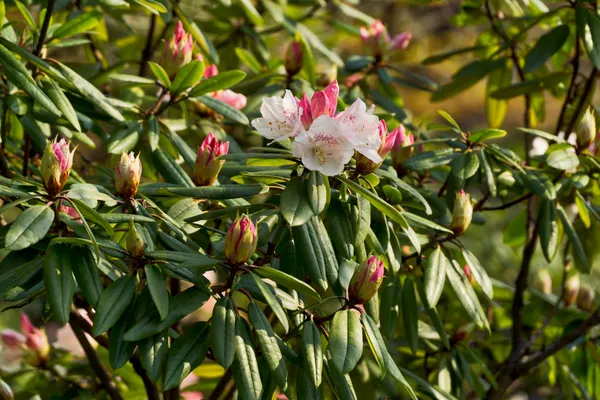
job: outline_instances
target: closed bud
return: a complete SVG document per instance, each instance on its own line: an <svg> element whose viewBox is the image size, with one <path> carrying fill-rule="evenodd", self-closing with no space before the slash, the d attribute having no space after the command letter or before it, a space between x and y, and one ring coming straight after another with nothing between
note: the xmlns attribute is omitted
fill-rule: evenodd
<svg viewBox="0 0 600 400"><path fill-rule="evenodd" d="M383 280L385 270L383 261L378 257L373 255L363 262L355 272L351 279L348 290L349 299L352 303L359 304L363 304L369 301L375 294L381 285Z"/></svg>
<svg viewBox="0 0 600 400"><path fill-rule="evenodd" d="M574 304L576 301L580 287L580 280L578 275L574 275L569 277L565 283L565 288L562 299L567 306Z"/></svg>
<svg viewBox="0 0 600 400"><path fill-rule="evenodd" d="M398 34L391 39L390 44L390 50L403 50L407 48L412 38L412 33L410 32L405 32Z"/></svg>
<svg viewBox="0 0 600 400"><path fill-rule="evenodd" d="M258 236L256 227L250 218L246 215L243 215L236 218L230 227L225 239L225 243L224 252L226 257L230 263L236 265L244 263L253 255L256 250Z"/></svg>
<svg viewBox="0 0 600 400"><path fill-rule="evenodd" d="M14 395L11 388L10 387L5 381L0 378L0 400L14 400Z"/></svg>
<svg viewBox="0 0 600 400"><path fill-rule="evenodd" d="M379 131L379 136L381 140L381 143L377 150L378 155L380 156L382 161L378 163L374 162L362 154L357 152L355 154L357 171L361 174L365 175L374 172L380 167L392 148L400 132L400 128L398 128L389 133L387 131L387 126L385 120L380 120Z"/></svg>
<svg viewBox="0 0 600 400"><path fill-rule="evenodd" d="M593 312L595 307L595 293L593 289L586 285L581 287L578 293L577 298L577 307L582 310L588 312Z"/></svg>
<svg viewBox="0 0 600 400"><path fill-rule="evenodd" d="M135 156L133 152L122 154L119 162L116 167L114 184L115 182L115 190L117 195L124 199L131 199L137 194L142 172L142 164L139 155Z"/></svg>
<svg viewBox="0 0 600 400"><path fill-rule="evenodd" d="M144 241L142 237L137 230L133 221L134 220L130 220L129 227L126 237L126 243L127 251L134 257L138 258L144 255Z"/></svg>
<svg viewBox="0 0 600 400"><path fill-rule="evenodd" d="M7 348L15 350L19 349L25 344L26 340L25 336L11 329L5 329L0 332L0 343Z"/></svg>
<svg viewBox="0 0 600 400"><path fill-rule="evenodd" d="M48 359L50 349L47 336L45 331L34 326L25 313L21 313L20 321L21 323L21 331L25 338L25 346L28 351L34 355L37 363L42 362Z"/></svg>
<svg viewBox="0 0 600 400"><path fill-rule="evenodd" d="M204 140L198 152L196 161L194 166L193 177L194 183L199 186L210 186L215 182L221 169L225 162L226 161L220 158L222 156L228 154L229 142L219 142L211 131Z"/></svg>
<svg viewBox="0 0 600 400"><path fill-rule="evenodd" d="M71 153L69 147L69 143L62 139L59 141L55 141L47 146L44 152L41 166L43 183L49 195L56 196L63 188L70 174L72 167L75 148Z"/></svg>
<svg viewBox="0 0 600 400"><path fill-rule="evenodd" d="M545 269L540 269L537 273L535 278L533 282L533 287L543 293L548 294L552 293L552 278L549 272Z"/></svg>
<svg viewBox="0 0 600 400"><path fill-rule="evenodd" d="M473 207L470 200L470 196L463 189L458 193L454 203L454 207L452 217L451 227L450 228L453 232L455 236L459 236L463 234L469 226L472 219Z"/></svg>
<svg viewBox="0 0 600 400"><path fill-rule="evenodd" d="M469 266L470 265L466 264L465 265L463 269L465 275L470 284L476 283L475 282L475 281Z"/></svg>
<svg viewBox="0 0 600 400"><path fill-rule="evenodd" d="M398 171L403 170L403 163L414 154L414 136L406 131L402 124L396 129L396 133L394 136L394 141L391 148L392 160L392 164L394 168Z"/></svg>
<svg viewBox="0 0 600 400"><path fill-rule="evenodd" d="M285 68L287 73L289 77L296 75L302 69L303 59L303 54L301 44L297 41L293 41L288 44L286 49L284 61Z"/></svg>
<svg viewBox="0 0 600 400"><path fill-rule="evenodd" d="M595 117L592 111L588 107L588 109L580 121L577 127L576 133L577 139L577 143L578 147L582 149L587 148L592 144L597 134Z"/></svg>
<svg viewBox="0 0 600 400"><path fill-rule="evenodd" d="M176 28L173 33L173 35L166 43L162 62L162 66L170 77L174 77L181 67L192 60L193 39L192 35L186 32L181 21L178 21Z"/></svg>

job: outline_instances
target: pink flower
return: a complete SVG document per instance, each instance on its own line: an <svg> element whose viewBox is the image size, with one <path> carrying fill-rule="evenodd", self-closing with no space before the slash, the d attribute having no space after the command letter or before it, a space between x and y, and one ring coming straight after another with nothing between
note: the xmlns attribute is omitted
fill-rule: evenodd
<svg viewBox="0 0 600 400"><path fill-rule="evenodd" d="M0 334L0 339L3 345L9 348L14 349L20 349L26 342L26 337L20 333L17 332L11 329L4 329Z"/></svg>
<svg viewBox="0 0 600 400"><path fill-rule="evenodd" d="M410 42L412 37L412 32L403 32L391 38L385 26L380 20L376 20L368 27L360 27L360 36L363 42L372 52L377 57L381 57L389 51L400 50L406 49Z"/></svg>
<svg viewBox="0 0 600 400"><path fill-rule="evenodd" d="M306 94L303 94L302 99L298 101L298 107L302 109L300 119L305 128L308 129L314 120L323 115L328 115L333 117L336 113L337 104L339 92L339 86L337 80L335 80L327 86L324 90L315 92L309 102Z"/></svg>
<svg viewBox="0 0 600 400"><path fill-rule="evenodd" d="M358 172L364 175L374 172L382 163L392 148L400 131L399 127L388 134L386 122L384 120L380 120L378 131L381 142L377 150L377 152L381 158L382 161L378 163L357 152L355 156Z"/></svg>
<svg viewBox="0 0 600 400"><path fill-rule="evenodd" d="M391 39L390 45L390 49L393 50L403 50L407 48L412 38L412 33L410 32L404 32L399 34L398 34Z"/></svg>
<svg viewBox="0 0 600 400"><path fill-rule="evenodd" d="M162 66L171 77L175 75L180 68L191 61L192 57L192 51L194 43L192 35L186 32L181 21L178 21L177 25L170 40L166 43L162 62Z"/></svg>
<svg viewBox="0 0 600 400"><path fill-rule="evenodd" d="M211 95L212 97L225 103L236 109L240 110L244 108L247 102L247 98L243 94L237 93L229 89L213 92ZM219 73L218 69L216 65L212 64L212 65L207 66L204 72L204 78L208 79L218 74Z"/></svg>
<svg viewBox="0 0 600 400"><path fill-rule="evenodd" d="M221 169L225 162L225 160L221 160L220 156L228 154L229 146L229 142L219 142L212 132L210 132L203 142L198 152L196 161L194 166L193 177L194 182L199 186L210 186L215 182Z"/></svg>
<svg viewBox="0 0 600 400"><path fill-rule="evenodd" d="M392 160L394 168L398 170L402 169L402 165L407 159L411 157L414 151L414 136L409 133L407 134L403 125L401 125L395 130L394 141L391 148L392 156Z"/></svg>
<svg viewBox="0 0 600 400"><path fill-rule="evenodd" d="M383 280L385 269L383 261L378 257L374 255L362 263L358 269L355 272L350 282L348 290L349 298L353 303L362 304L367 302L372 298L379 288Z"/></svg>
<svg viewBox="0 0 600 400"><path fill-rule="evenodd" d="M0 334L0 340L4 346L6 346L14 359L20 359L25 358L29 364L35 366L45 362L48 358L50 349L45 331L34 326L25 313L21 313L20 321L21 329L21 334L15 331L10 329L3 330Z"/></svg>

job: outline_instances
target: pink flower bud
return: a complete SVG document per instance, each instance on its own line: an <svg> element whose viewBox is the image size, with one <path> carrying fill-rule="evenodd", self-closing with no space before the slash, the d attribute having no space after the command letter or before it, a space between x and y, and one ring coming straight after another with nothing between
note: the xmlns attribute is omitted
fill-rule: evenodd
<svg viewBox="0 0 600 400"><path fill-rule="evenodd" d="M315 119L322 115L329 114L330 105L329 100L327 96L324 91L319 91L314 93L311 100L311 115L313 119Z"/></svg>
<svg viewBox="0 0 600 400"><path fill-rule="evenodd" d="M379 288L383 280L385 270L383 261L378 257L373 255L360 265L353 275L349 285L348 292L349 298L352 303L363 304L369 301L375 294Z"/></svg>
<svg viewBox="0 0 600 400"><path fill-rule="evenodd" d="M221 169L225 162L225 160L220 159L220 156L228 154L229 146L229 142L219 142L212 132L210 132L203 142L198 152L196 161L194 166L193 179L196 185L201 186L210 186L215 182Z"/></svg>
<svg viewBox="0 0 600 400"><path fill-rule="evenodd" d="M215 64L212 64L206 67L204 72L203 77L208 79L218 74L219 73L218 68Z"/></svg>
<svg viewBox="0 0 600 400"><path fill-rule="evenodd" d="M411 157L414 152L414 136L409 133L407 134L403 125L402 124L397 128L395 130L394 136L394 141L391 148L392 154L392 163L395 169L399 171L403 169L403 164L407 159Z"/></svg>
<svg viewBox="0 0 600 400"><path fill-rule="evenodd" d="M229 89L218 91L213 93L212 97L225 103L236 109L240 110L244 108L247 103L247 99L245 95L238 93L234 92Z"/></svg>
<svg viewBox="0 0 600 400"><path fill-rule="evenodd" d="M339 93L339 86L337 80L335 80L327 86L323 91L328 99L329 115L333 117L336 113L338 99Z"/></svg>
<svg viewBox="0 0 600 400"><path fill-rule="evenodd" d="M0 340L5 347L15 350L22 348L21 347L25 344L26 340L25 336L11 329L6 329L0 332Z"/></svg>
<svg viewBox="0 0 600 400"><path fill-rule="evenodd" d="M75 149L70 153L69 144L63 138L59 141L48 144L44 152L42 160L42 177L44 185L49 195L54 196L60 192L64 186L70 174L72 167Z"/></svg>
<svg viewBox="0 0 600 400"><path fill-rule="evenodd" d="M59 211L68 215L74 220L78 220L81 218L80 217L76 210L73 208L63 204L62 200L59 209Z"/></svg>
<svg viewBox="0 0 600 400"><path fill-rule="evenodd" d="M582 310L588 312L593 312L595 307L595 293L593 289L586 285L581 287L578 293L577 300L577 307Z"/></svg>
<svg viewBox="0 0 600 400"><path fill-rule="evenodd" d="M131 199L137 194L142 172L142 163L139 156L135 156L133 152L128 153L122 153L119 163L117 164L114 178L115 190L117 195L124 199Z"/></svg>
<svg viewBox="0 0 600 400"><path fill-rule="evenodd" d="M296 41L292 41L288 46L285 53L284 63L285 67L287 73L289 77L296 75L302 69L303 61L303 56L302 49L300 43Z"/></svg>
<svg viewBox="0 0 600 400"><path fill-rule="evenodd" d="M578 275L574 275L569 277L565 283L565 288L562 299L568 307L569 306L575 303L577 298L580 287L580 280Z"/></svg>
<svg viewBox="0 0 600 400"><path fill-rule="evenodd" d="M126 243L127 251L134 257L138 258L142 256L145 252L144 245L144 241L142 237L137 230L132 218L129 223L129 229L127 233L126 239Z"/></svg>
<svg viewBox="0 0 600 400"><path fill-rule="evenodd" d="M378 128L380 138L382 142L377 150L378 153L382 160L380 163L376 163L356 151L355 155L357 170L360 174L365 175L373 172L378 169L385 159L390 151L394 143L399 132L398 128L388 134L386 122L384 120L380 120L380 124Z"/></svg>
<svg viewBox="0 0 600 400"><path fill-rule="evenodd" d="M21 333L26 337L25 346L30 352L35 354L37 363L46 360L47 360L50 350L47 337L45 331L34 326L30 321L28 317L25 313L21 313Z"/></svg>
<svg viewBox="0 0 600 400"><path fill-rule="evenodd" d="M166 42L162 65L163 67L170 77L173 77L182 66L188 63L192 60L193 39L192 35L187 33L184 29L181 21L178 21L178 23L172 37Z"/></svg>
<svg viewBox="0 0 600 400"><path fill-rule="evenodd" d="M469 282L472 284L475 282L472 273L468 264L465 264L463 270Z"/></svg>
<svg viewBox="0 0 600 400"><path fill-rule="evenodd" d="M470 200L470 196L465 191L461 189L456 198L454 204L451 226L450 228L454 233L455 236L459 236L463 234L469 226L471 222L472 218L473 208L472 204Z"/></svg>
<svg viewBox="0 0 600 400"><path fill-rule="evenodd" d="M304 93L301 100L298 103L299 108L301 108L301 121L305 128L305 129L309 129L309 128L313 121L312 113L311 108L311 104L308 99L306 93Z"/></svg>
<svg viewBox="0 0 600 400"><path fill-rule="evenodd" d="M412 38L412 33L410 32L404 32L399 34L398 34L391 39L390 45L390 49L393 50L403 50L407 48Z"/></svg>
<svg viewBox="0 0 600 400"><path fill-rule="evenodd" d="M245 215L236 218L230 227L225 239L224 254L231 264L240 264L245 262L253 255L256 250L258 236L256 227L250 218Z"/></svg>

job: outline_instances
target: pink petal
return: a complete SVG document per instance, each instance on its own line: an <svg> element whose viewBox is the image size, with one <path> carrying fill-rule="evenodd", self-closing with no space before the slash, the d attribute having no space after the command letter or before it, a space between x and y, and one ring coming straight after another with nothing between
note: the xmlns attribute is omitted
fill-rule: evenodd
<svg viewBox="0 0 600 400"><path fill-rule="evenodd" d="M311 114L314 119L322 115L329 113L330 105L328 97L324 91L315 92L311 100Z"/></svg>

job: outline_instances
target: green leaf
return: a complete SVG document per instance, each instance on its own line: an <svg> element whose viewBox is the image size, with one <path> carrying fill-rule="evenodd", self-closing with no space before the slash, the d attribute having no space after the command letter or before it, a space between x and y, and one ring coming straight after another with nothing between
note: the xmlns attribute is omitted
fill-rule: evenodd
<svg viewBox="0 0 600 400"><path fill-rule="evenodd" d="M481 328L485 328L489 330L489 324L485 313L483 310L474 290L462 271L456 264L455 260L446 270L448 279L461 304L471 319Z"/></svg>
<svg viewBox="0 0 600 400"><path fill-rule="evenodd" d="M261 26L265 24L261 15L250 0L239 0L239 3L244 11L248 19L256 26Z"/></svg>
<svg viewBox="0 0 600 400"><path fill-rule="evenodd" d="M385 377L387 370L387 358L385 355L387 351L386 345L377 325L366 313L361 313L361 320L365 335L374 356L381 370L383 378Z"/></svg>
<svg viewBox="0 0 600 400"><path fill-rule="evenodd" d="M476 173L479 168L479 159L476 154L471 151L464 153L458 153L452 161L451 166L451 171L453 175L461 181L465 181L471 177Z"/></svg>
<svg viewBox="0 0 600 400"><path fill-rule="evenodd" d="M303 225L312 218L315 214L312 207L312 203L309 197L309 181L308 176L298 176L291 179L286 186L281 196L280 205L281 214L291 227Z"/></svg>
<svg viewBox="0 0 600 400"><path fill-rule="evenodd" d="M18 216L16 220L11 224L4 241L6 249L13 250L19 250L27 248L43 239L51 226L55 215L53 210L48 205L37 205L28 208Z"/></svg>
<svg viewBox="0 0 600 400"><path fill-rule="evenodd" d="M554 258L558 249L559 241L559 231L557 211L553 201L546 199L542 199L541 201L539 221L540 225L540 242L545 257L548 262L551 262Z"/></svg>
<svg viewBox="0 0 600 400"><path fill-rule="evenodd" d="M109 359L110 364L113 369L118 369L124 366L129 360L137 347L137 343L125 341L123 336L127 330L128 330L135 315L134 311L135 307L132 303L118 321L114 325L110 332ZM140 297L138 297L139 302Z"/></svg>
<svg viewBox="0 0 600 400"><path fill-rule="evenodd" d="M151 381L157 382L161 375L162 374L163 364L169 350L167 330L144 340L139 344L138 351L140 356L140 360L147 374Z"/></svg>
<svg viewBox="0 0 600 400"><path fill-rule="evenodd" d="M499 89L489 95L496 99L508 99L549 89L553 88L559 84L564 82L570 75L569 73L561 72L554 72L546 75L542 77L516 83Z"/></svg>
<svg viewBox="0 0 600 400"><path fill-rule="evenodd" d="M57 117L61 117L61 112L40 88L35 83L31 82L31 76L23 74L13 69L5 64L3 72L8 80L16 86L24 91L48 111ZM5 62L2 58L0 61Z"/></svg>
<svg viewBox="0 0 600 400"><path fill-rule="evenodd" d="M418 347L418 308L413 280L410 277L405 280L402 290L402 299L401 303L404 328L407 341L412 352L416 354ZM431 296L429 293L428 298Z"/></svg>
<svg viewBox="0 0 600 400"><path fill-rule="evenodd" d="M85 32L95 27L103 18L103 13L99 11L91 11L80 15L68 21L55 30L53 32L52 36L59 39L68 37Z"/></svg>
<svg viewBox="0 0 600 400"><path fill-rule="evenodd" d="M491 97L490 94L503 87L510 85L512 80L513 65L511 60L506 60L504 64L501 68L496 69L490 73L487 80L485 102L485 110L489 128L497 128L501 126L505 119L508 108L508 101Z"/></svg>
<svg viewBox="0 0 600 400"><path fill-rule="evenodd" d="M184 317L198 309L207 301L210 296L207 291L195 287L191 287L170 299L169 311L166 318L162 320L157 310L154 310L142 316L124 335L124 340L129 341L138 341L159 333Z"/></svg>
<svg viewBox="0 0 600 400"><path fill-rule="evenodd" d="M67 245L58 243L51 243L47 249L44 261L44 280L47 295L46 299L53 314L60 324L64 325L69 321L72 301L76 288L72 273L71 265L72 261L70 253L71 248Z"/></svg>
<svg viewBox="0 0 600 400"><path fill-rule="evenodd" d="M148 287L153 301L159 313L162 321L167 317L169 309L169 293L163 276L161 270L157 265L147 264L144 268Z"/></svg>
<svg viewBox="0 0 600 400"><path fill-rule="evenodd" d="M0 299L10 289L18 285L26 282L38 273L43 268L44 262L44 257L41 256L31 259L31 252L27 250L16 252L11 252L4 258L0 264Z"/></svg>
<svg viewBox="0 0 600 400"><path fill-rule="evenodd" d="M455 128L456 128L458 132L462 131L462 129L452 116L448 113L442 110L438 110L438 114L441 116Z"/></svg>
<svg viewBox="0 0 600 400"><path fill-rule="evenodd" d="M191 179L179 164L166 152L159 148L156 151L152 152L152 160L154 164L159 172L167 182L178 184L192 188L194 185Z"/></svg>
<svg viewBox="0 0 600 400"><path fill-rule="evenodd" d="M358 400L357 396L352 383L352 380L348 374L342 374L332 362L330 354L324 361L326 376L328 379L330 387L334 390L337 399L352 400Z"/></svg>
<svg viewBox="0 0 600 400"><path fill-rule="evenodd" d="M140 215L133 214L115 213L100 213L99 215L107 222L110 224L127 223L131 220L138 223L151 223L155 222L153 218Z"/></svg>
<svg viewBox="0 0 600 400"><path fill-rule="evenodd" d="M168 354L165 366L163 390L168 390L178 386L195 368L201 365L205 358L209 343L208 339L209 331L205 322L198 322L189 328L187 332L175 340Z"/></svg>
<svg viewBox="0 0 600 400"><path fill-rule="evenodd" d="M242 112L234 108L228 104L207 95L204 95L197 97L197 99L211 109L220 114L224 116L225 118L237 123L244 125L249 125L249 121L246 115Z"/></svg>
<svg viewBox="0 0 600 400"><path fill-rule="evenodd" d="M483 142L489 140L494 139L501 138L507 135L506 131L499 129L482 129L474 132L469 136L469 141L473 143Z"/></svg>
<svg viewBox="0 0 600 400"><path fill-rule="evenodd" d="M353 370L361 357L363 348L362 330L358 314L353 310L346 309L336 312L331 326L328 349L331 354L334 366L342 373L347 373Z"/></svg>
<svg viewBox="0 0 600 400"><path fill-rule="evenodd" d="M88 246L75 246L70 249L71 266L78 285L82 293L85 297L89 304L96 308L98 301L103 290L103 286L97 264L91 251Z"/></svg>
<svg viewBox="0 0 600 400"><path fill-rule="evenodd" d="M221 90L228 89L243 80L246 76L245 72L237 70L233 70L229 71L223 72L204 80L200 81L190 92L188 96L191 97L195 97Z"/></svg>
<svg viewBox="0 0 600 400"><path fill-rule="evenodd" d="M420 171L432 169L447 164L453 160L456 154L455 150L450 148L442 148L431 151L427 151L418 153L407 160L403 164L404 167L410 170Z"/></svg>
<svg viewBox="0 0 600 400"><path fill-rule="evenodd" d="M472 275L475 281L478 283L488 300L493 300L493 286L492 282L483 266L472 252L465 248L463 248L462 253L465 260L470 269Z"/></svg>
<svg viewBox="0 0 600 400"><path fill-rule="evenodd" d="M341 259L352 259L354 255L354 249L353 245L354 239L352 229L346 208L346 203L334 199L328 209L326 221L325 221L327 230L330 234L330 238L337 253Z"/></svg>
<svg viewBox="0 0 600 400"><path fill-rule="evenodd" d="M454 49L430 56L429 56L420 63L426 65L431 65L440 63L448 59L457 55L461 55L467 53L485 49L485 46L476 45L478 46L471 46L462 48Z"/></svg>
<svg viewBox="0 0 600 400"><path fill-rule="evenodd" d="M103 291L98 301L94 323L92 332L94 337L101 335L110 329L117 321L125 311L131 302L136 292L135 276L131 275L125 275L114 282Z"/></svg>
<svg viewBox="0 0 600 400"><path fill-rule="evenodd" d="M477 153L480 159L480 163L483 167L484 172L486 181L491 194L494 198L497 194L497 190L495 178L493 171L489 162L486 155L485 151L481 151Z"/></svg>
<svg viewBox="0 0 600 400"><path fill-rule="evenodd" d="M437 247L430 253L426 266L425 264L424 281L427 303L430 308L435 307L443 291L448 260L442 251L441 247Z"/></svg>
<svg viewBox="0 0 600 400"><path fill-rule="evenodd" d="M309 171L308 180L306 188L308 192L308 200L315 216L317 216L325 210L330 201L330 187L328 178L318 171Z"/></svg>
<svg viewBox="0 0 600 400"><path fill-rule="evenodd" d="M282 286L295 291L320 302L321 297L313 288L303 281L274 268L266 266L259 267L253 271L262 278L269 279Z"/></svg>
<svg viewBox="0 0 600 400"><path fill-rule="evenodd" d="M292 234L296 247L296 258L299 265L301 265L306 275L311 279L312 283L325 292L328 287L326 258L330 253L325 253L313 224L311 219L311 221L303 225L292 228Z"/></svg>
<svg viewBox="0 0 600 400"><path fill-rule="evenodd" d="M587 257L582 243L579 237L567 215L565 211L561 205L557 204L557 210L564 230L568 237L571 244L572 250L577 257L577 262L575 264L579 271L586 274L590 272L591 266Z"/></svg>
<svg viewBox="0 0 600 400"><path fill-rule="evenodd" d="M564 139L549 133L540 130L520 127L516 129L521 132L538 136L547 140L559 143L563 143L567 142Z"/></svg>
<svg viewBox="0 0 600 400"><path fill-rule="evenodd" d="M287 375L287 368L272 328L268 320L258 305L254 302L250 302L248 308L250 321L255 330L257 338L265 360L269 369L275 378L278 385L283 392L287 392L288 388Z"/></svg>
<svg viewBox="0 0 600 400"><path fill-rule="evenodd" d="M256 73L260 73L262 70L262 65L251 52L245 49L240 47L235 47L235 53L239 60L241 62L249 68Z"/></svg>
<svg viewBox="0 0 600 400"><path fill-rule="evenodd" d="M323 366L323 356L320 333L317 326L312 320L308 320L304 325L302 336L302 350L303 364L311 380L315 387L321 386Z"/></svg>
<svg viewBox="0 0 600 400"><path fill-rule="evenodd" d="M535 71L542 66L543 66L546 61L561 49L568 39L570 31L568 25L560 25L539 38L534 47L530 50L525 59L525 65L523 69L525 73L530 73Z"/></svg>
<svg viewBox="0 0 600 400"><path fill-rule="evenodd" d="M119 155L125 152L128 152L134 148L139 141L143 127L142 124L137 121L133 121L124 128L111 135L107 142L106 147L107 152L111 154Z"/></svg>
<svg viewBox="0 0 600 400"><path fill-rule="evenodd" d="M178 71L176 76L173 81L171 86L170 91L176 96L198 83L202 79L204 72L205 67L204 63L196 60L193 60L186 64Z"/></svg>
<svg viewBox="0 0 600 400"><path fill-rule="evenodd" d="M576 168L579 164L579 159L576 153L570 149L566 148L562 148L553 151L549 153L546 160L548 165L556 169L563 170L568 170Z"/></svg>
<svg viewBox="0 0 600 400"><path fill-rule="evenodd" d="M146 130L150 147L153 152L159 147L160 131L159 124L157 118L153 115L151 115L146 122Z"/></svg>
<svg viewBox="0 0 600 400"><path fill-rule="evenodd" d="M46 136L46 132L42 128L39 121L36 121L30 113L21 117L19 120L24 129L26 133L31 139L34 148L41 152L46 148L48 141Z"/></svg>
<svg viewBox="0 0 600 400"><path fill-rule="evenodd" d="M157 79L166 89L170 89L171 87L171 82L168 75L164 69L158 64L153 62L148 62L148 64L152 72Z"/></svg>
<svg viewBox="0 0 600 400"><path fill-rule="evenodd" d="M474 85L494 70L503 66L506 60L502 58L495 60L476 60L464 66L453 76L453 80L440 88L432 95L431 100L433 102L439 102L452 97L460 93Z"/></svg>
<svg viewBox="0 0 600 400"><path fill-rule="evenodd" d="M20 12L30 28L32 30L37 33L37 27L33 17L30 13L27 8L24 4L17 0L14 1L14 2Z"/></svg>
<svg viewBox="0 0 600 400"><path fill-rule="evenodd" d="M132 0L136 3L142 6L148 10L152 13L156 15L164 14L168 12L167 8L165 6L161 1L157 0Z"/></svg>
<svg viewBox="0 0 600 400"><path fill-rule="evenodd" d="M236 319L236 334L235 338L236 354L236 359L233 365L234 370L235 380L238 385L239 390L249 399L256 400L260 399L261 393L263 388L253 343L251 337L251 333L245 320L238 316Z"/></svg>
<svg viewBox="0 0 600 400"><path fill-rule="evenodd" d="M268 285L261 280L258 276L253 273L250 275L252 279L258 288L265 299L266 303L268 304L283 327L285 332L287 333L289 329L289 324L287 316L278 299L270 289L269 291Z"/></svg>
<svg viewBox="0 0 600 400"><path fill-rule="evenodd" d="M591 11L583 7L575 7L576 24L576 28L580 36L583 40L584 46L592 63L596 68L600 68L600 17Z"/></svg>
<svg viewBox="0 0 600 400"><path fill-rule="evenodd" d="M269 190L268 186L260 184L248 184L246 185L225 185L183 188L169 188L168 191L174 194L187 197L216 200L240 198L265 193Z"/></svg>
<svg viewBox="0 0 600 400"><path fill-rule="evenodd" d="M347 185L351 190L366 198L374 207L404 228L408 227L406 220L399 211L377 195L364 188L358 184L342 176L337 176L336 178Z"/></svg>
<svg viewBox="0 0 600 400"><path fill-rule="evenodd" d="M575 201L578 211L579 216L587 230L591 227L590 211L586 201L578 190L575 194Z"/></svg>
<svg viewBox="0 0 600 400"><path fill-rule="evenodd" d="M81 128L76 112L66 96L60 87L56 82L45 76L42 80L44 87L45 91L50 98L56 106L74 128L79 132L81 132Z"/></svg>
<svg viewBox="0 0 600 400"><path fill-rule="evenodd" d="M233 302L229 297L224 297L217 300L212 314L210 330L210 340L212 352L216 362L226 369L230 367L234 360L235 354L235 325L236 317Z"/></svg>

